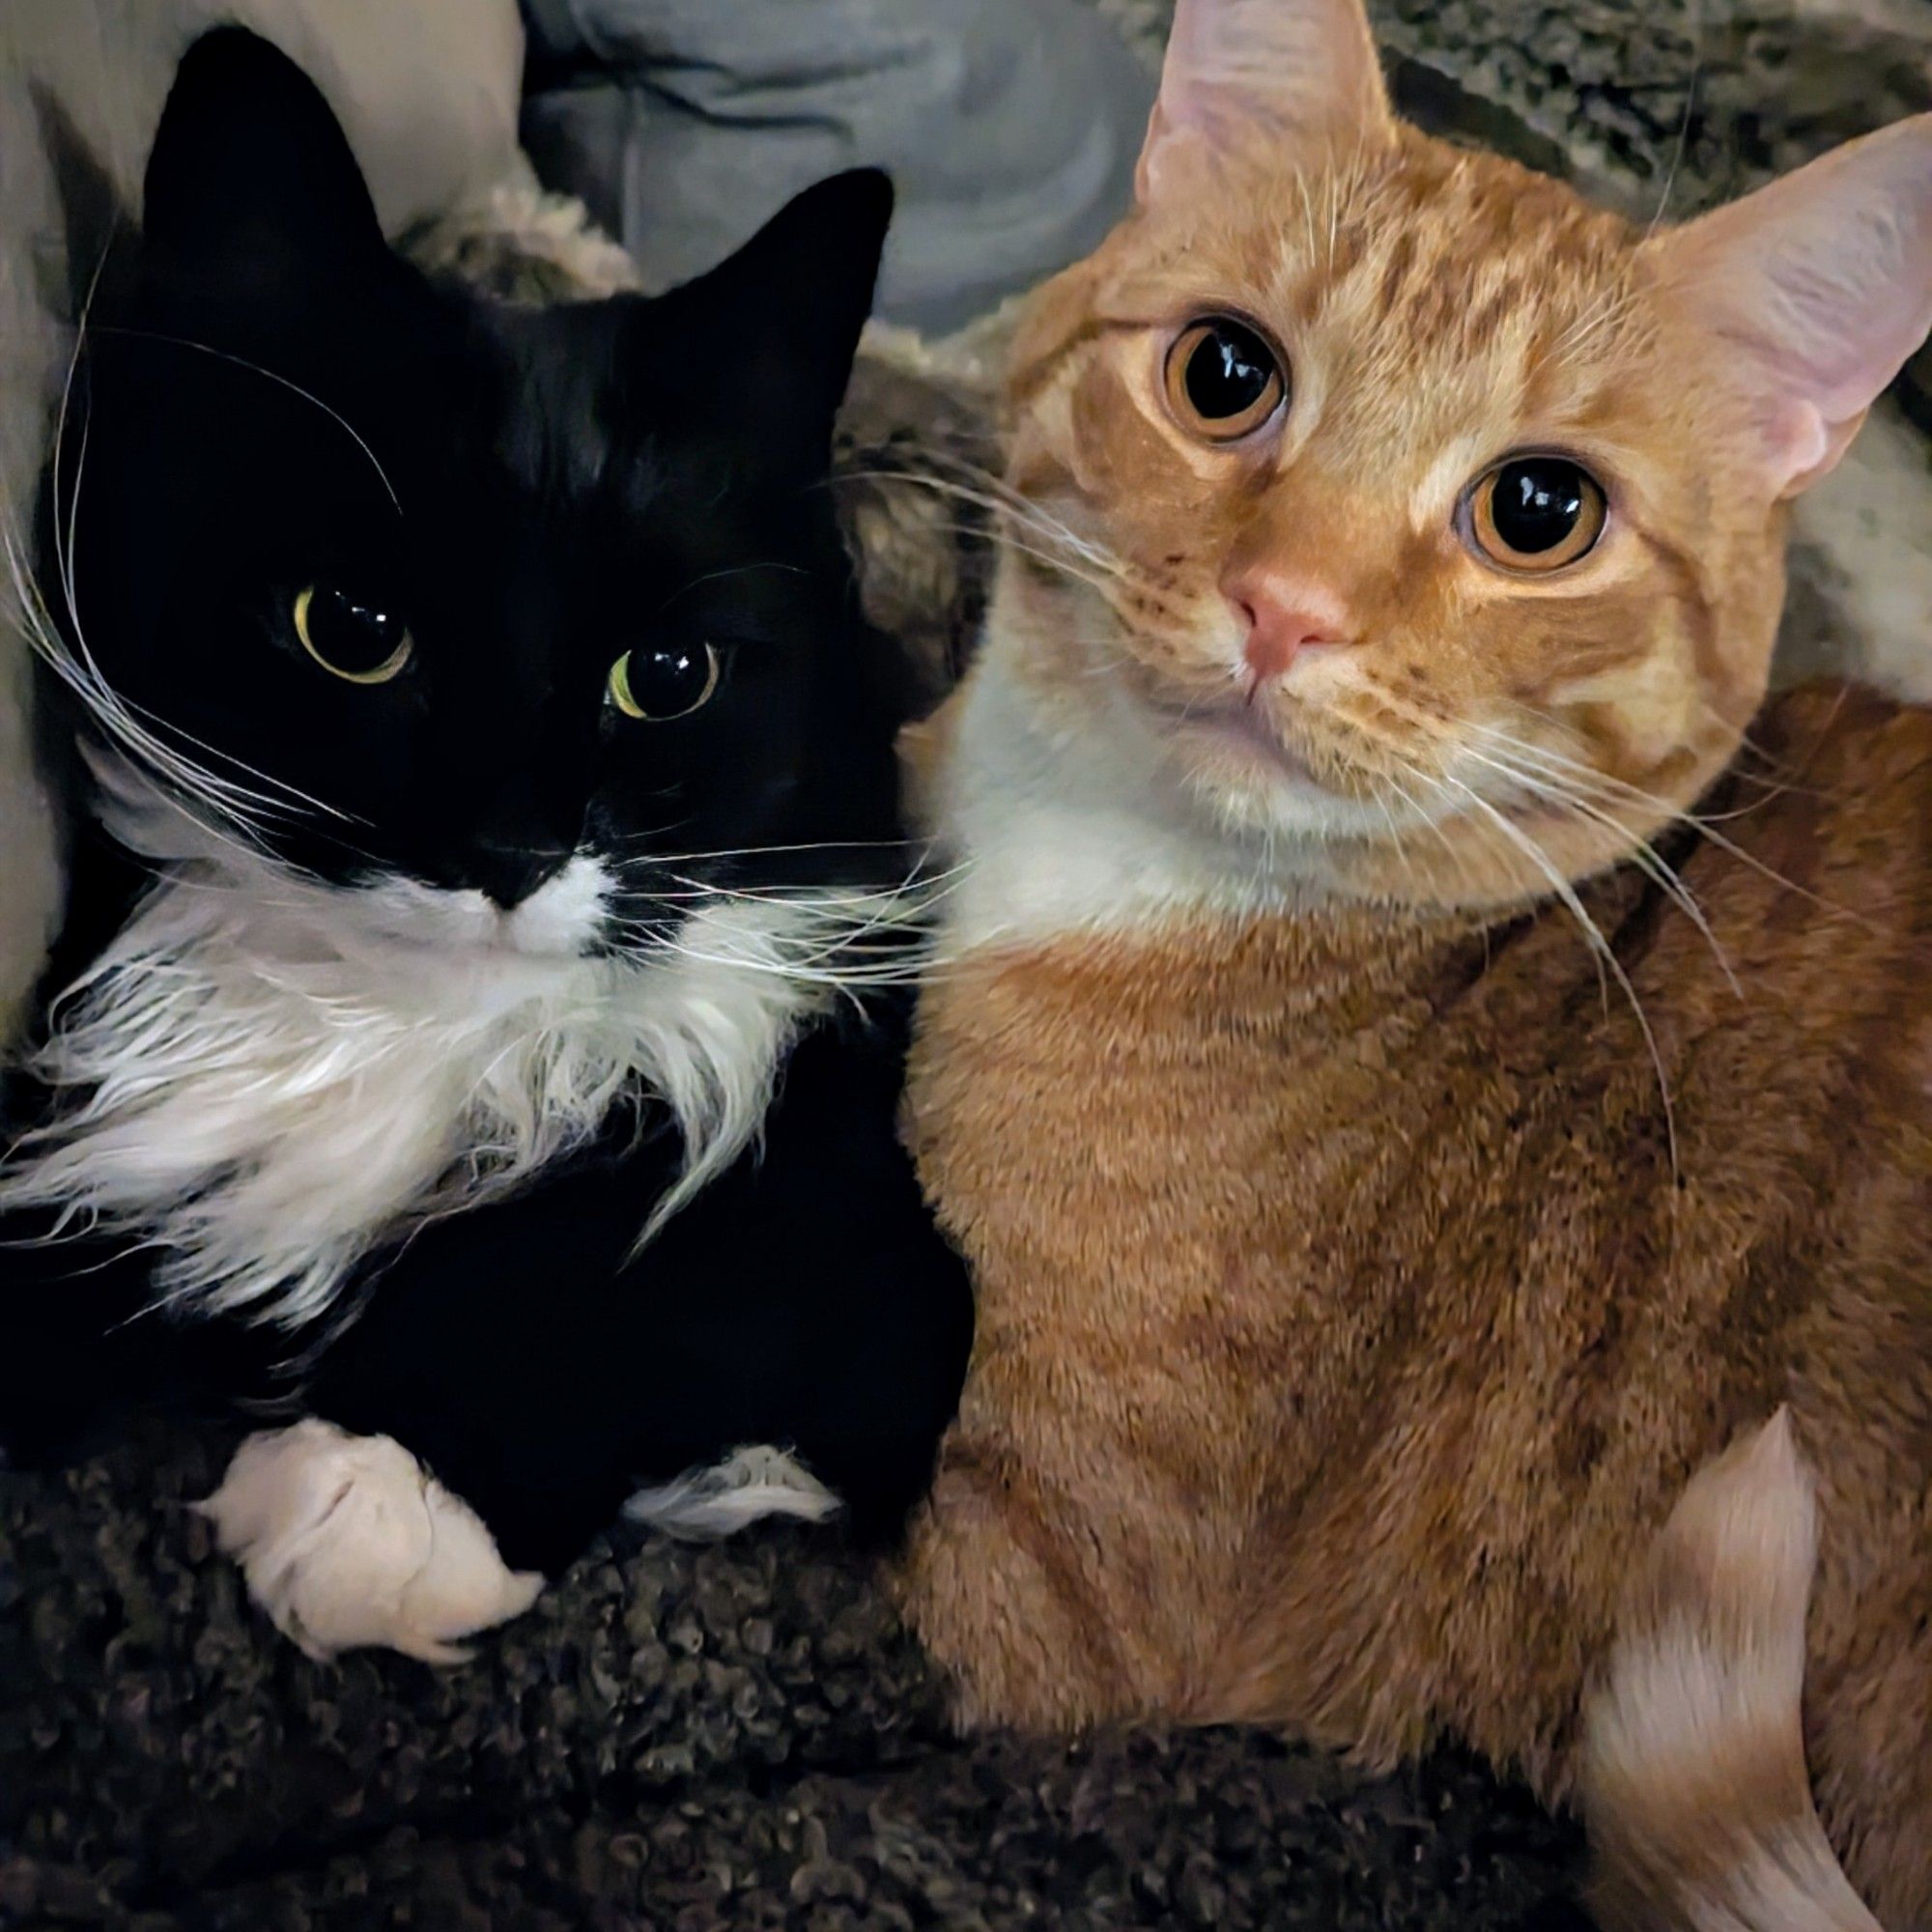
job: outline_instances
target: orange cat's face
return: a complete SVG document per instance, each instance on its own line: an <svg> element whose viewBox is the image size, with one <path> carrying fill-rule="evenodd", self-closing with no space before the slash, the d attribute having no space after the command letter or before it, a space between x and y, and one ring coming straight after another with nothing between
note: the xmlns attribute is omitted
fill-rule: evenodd
<svg viewBox="0 0 1932 1932"><path fill-rule="evenodd" d="M1188 0L1143 169L1141 207L1094 256L1042 293L1018 338L1010 381L1012 485L1035 507L1002 582L1002 619L1033 640L1019 672L1067 724L1104 705L1127 707L1183 800L1229 834L1305 847L1309 867L1355 890L1437 900L1504 900L1614 862L1694 799L1731 756L1764 690L1780 601L1786 502L1837 456L1914 324L1908 315L1832 394L1799 404L1805 343L1740 343L1726 305L1750 297L1769 250L1726 213L1653 240L1509 162L1445 148L1389 117L1354 0Z"/></svg>

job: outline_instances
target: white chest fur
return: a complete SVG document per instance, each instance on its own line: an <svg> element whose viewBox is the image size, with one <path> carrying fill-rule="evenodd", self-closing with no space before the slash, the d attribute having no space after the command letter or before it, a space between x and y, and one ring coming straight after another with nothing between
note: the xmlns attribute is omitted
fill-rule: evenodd
<svg viewBox="0 0 1932 1932"><path fill-rule="evenodd" d="M1176 781L1150 722L1124 697L1093 683L1057 723L1058 705L1030 687L1020 668L1027 641L1002 626L996 612L959 703L939 806L942 841L964 868L943 918L941 952L948 956L983 947L1037 942L1075 931L1140 930L1178 916L1238 917L1290 904L1308 892L1315 857L1269 846L1216 825Z"/></svg>
<svg viewBox="0 0 1932 1932"><path fill-rule="evenodd" d="M618 1097L635 1089L659 1095L685 1136L686 1169L660 1220L727 1164L757 1132L783 1052L825 990L786 969L808 941L822 951L825 926L816 907L722 898L693 912L670 949L633 960L579 956L608 885L597 866L582 858L508 918L472 894L443 894L399 882L348 892L306 883L201 828L164 801L128 794L114 810L117 836L173 868L62 1007L35 1071L69 1099L58 1126L26 1145L0 1183L0 1208L38 1207L156 1243L157 1294L304 1321L327 1308L355 1263L377 1242L422 1218L497 1194L596 1132Z"/></svg>

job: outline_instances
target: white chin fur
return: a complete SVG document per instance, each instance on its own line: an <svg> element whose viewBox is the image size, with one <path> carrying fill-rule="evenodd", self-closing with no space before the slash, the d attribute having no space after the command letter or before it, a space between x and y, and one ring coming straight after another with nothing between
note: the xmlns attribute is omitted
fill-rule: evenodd
<svg viewBox="0 0 1932 1932"><path fill-rule="evenodd" d="M1227 794L1194 784L1177 770L1171 734L1137 700L1092 680L1072 720L1034 701L1021 670L1026 639L1002 622L997 606L982 639L980 663L963 688L938 816L954 858L966 862L945 906L941 956L984 946L1036 942L1068 932L1144 927L1149 921L1202 915L1241 918L1321 895L1327 876L1320 837L1264 820L1240 825Z"/></svg>
<svg viewBox="0 0 1932 1932"><path fill-rule="evenodd" d="M308 1419L285 1429L251 1435L238 1450L217 1492L195 1508L213 1523L219 1548L241 1565L251 1595L283 1634L318 1662L359 1647L387 1647L434 1664L466 1661L458 1641L527 1611L544 1587L540 1574L509 1572L484 1523L392 1438L354 1436L324 1421Z"/></svg>
<svg viewBox="0 0 1932 1932"><path fill-rule="evenodd" d="M652 1229L728 1165L757 1133L782 1056L804 1021L830 998L822 980L787 965L825 957L826 907L810 902L699 901L667 950L635 959L581 957L610 886L599 866L582 859L508 916L475 894L438 892L400 880L342 891L304 880L200 822L126 767L105 764L105 819L120 840L168 868L139 910L62 1005L33 1072L67 1098L58 1126L24 1145L0 1181L0 1208L51 1208L69 1223L152 1241L157 1296L258 1313L297 1326L326 1312L361 1256L425 1219L498 1195L593 1136L620 1097L655 1094L684 1136L685 1173L652 1216Z"/></svg>

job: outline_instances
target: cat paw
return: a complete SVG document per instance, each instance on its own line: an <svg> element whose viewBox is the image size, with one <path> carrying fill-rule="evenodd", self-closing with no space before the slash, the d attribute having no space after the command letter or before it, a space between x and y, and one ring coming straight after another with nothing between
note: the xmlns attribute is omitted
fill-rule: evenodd
<svg viewBox="0 0 1932 1932"><path fill-rule="evenodd" d="M456 1641L523 1614L542 1592L543 1577L507 1569L487 1527L468 1505L438 1483L409 1452L390 1437L355 1435L312 1417L287 1428L252 1435L238 1449L216 1492L193 1507L213 1523L220 1550L241 1565L251 1596L283 1634L318 1662L356 1647L382 1646L437 1665L463 1662L470 1654Z"/></svg>

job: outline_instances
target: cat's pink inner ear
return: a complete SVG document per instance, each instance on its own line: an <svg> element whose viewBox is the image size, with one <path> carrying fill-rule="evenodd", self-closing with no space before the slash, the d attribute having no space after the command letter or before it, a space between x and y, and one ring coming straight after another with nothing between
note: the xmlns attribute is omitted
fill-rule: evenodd
<svg viewBox="0 0 1932 1932"><path fill-rule="evenodd" d="M1741 385L1760 433L1761 452L1775 494L1793 496L1826 473L1841 456L1871 405L1932 330L1932 115L1922 115L1848 145L1756 193L1645 243L1686 319L1720 344L1722 379Z"/></svg>
<svg viewBox="0 0 1932 1932"><path fill-rule="evenodd" d="M1137 195L1146 207L1192 172L1187 163L1264 139L1285 144L1318 143L1345 149L1386 136L1394 122L1375 44L1361 0L1178 0L1162 80L1138 171Z"/></svg>

